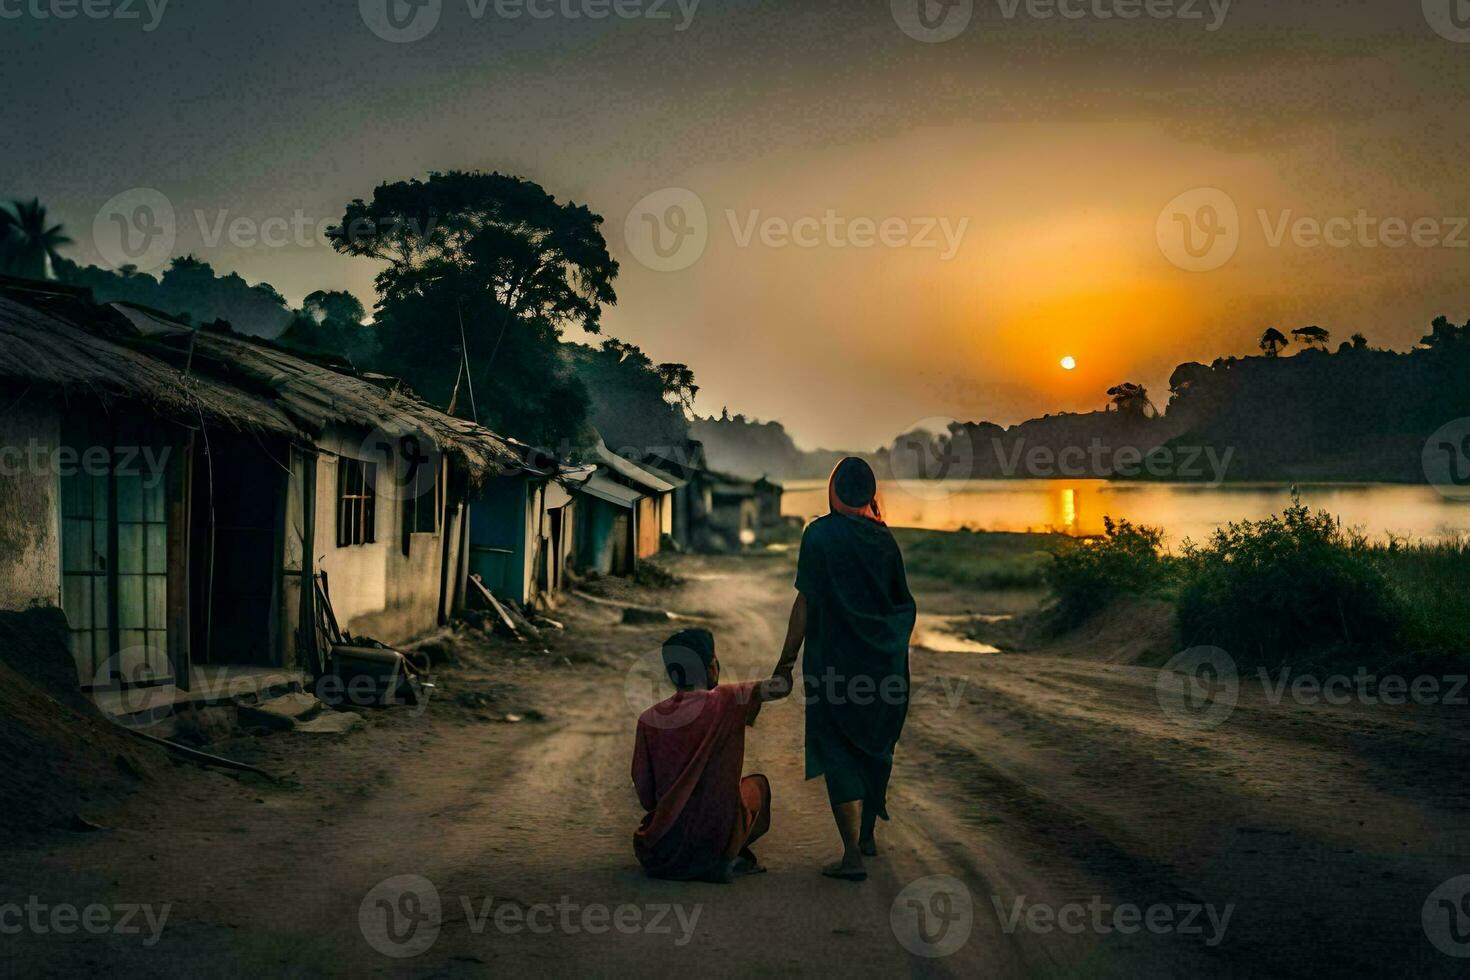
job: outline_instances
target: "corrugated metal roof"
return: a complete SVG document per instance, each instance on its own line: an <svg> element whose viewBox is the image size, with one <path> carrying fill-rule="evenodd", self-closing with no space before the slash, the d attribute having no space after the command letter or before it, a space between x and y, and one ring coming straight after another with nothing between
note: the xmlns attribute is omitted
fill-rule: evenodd
<svg viewBox="0 0 1470 980"><path fill-rule="evenodd" d="M628 487L615 481L604 472L598 471L576 488L577 492L581 492L626 509L631 509L646 495L633 488Z"/></svg>
<svg viewBox="0 0 1470 980"><path fill-rule="evenodd" d="M600 440L595 453L599 463L635 485L657 493L666 493L676 489L663 476L630 461L610 451Z"/></svg>

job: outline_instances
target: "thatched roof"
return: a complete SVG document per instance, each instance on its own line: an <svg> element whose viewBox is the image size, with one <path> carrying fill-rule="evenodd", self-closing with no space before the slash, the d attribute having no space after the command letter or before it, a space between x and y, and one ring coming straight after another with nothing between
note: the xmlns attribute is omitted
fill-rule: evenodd
<svg viewBox="0 0 1470 980"><path fill-rule="evenodd" d="M375 429L394 434L417 432L429 436L442 450L459 455L476 476L493 469L524 467L527 458L522 446L468 420L452 417L434 408L395 380L385 378L381 384L362 376L330 368L259 341L235 335L200 332L194 354L194 371L203 371L246 390L265 394L302 429L315 437L331 423ZM187 342L174 342L182 350Z"/></svg>
<svg viewBox="0 0 1470 980"><path fill-rule="evenodd" d="M287 351L268 342L206 328L197 330L159 313L123 304L100 307L68 287L0 281L0 378L66 391L83 389L104 399L123 397L170 416L223 423L239 429L269 432L310 444L332 423L399 434L413 431L430 437L442 450L461 459L476 480L497 469L545 469L532 463L530 449L476 424L438 411L391 378L373 379Z"/></svg>
<svg viewBox="0 0 1470 980"><path fill-rule="evenodd" d="M37 298L46 308L34 308L0 292L0 375L18 395L26 385L69 392L84 392L105 401L120 399L135 401L162 414L187 420L204 418L238 428L296 437L301 433L289 417L268 400L202 378L184 378L176 367L86 328L76 321L79 310L74 298L62 294Z"/></svg>

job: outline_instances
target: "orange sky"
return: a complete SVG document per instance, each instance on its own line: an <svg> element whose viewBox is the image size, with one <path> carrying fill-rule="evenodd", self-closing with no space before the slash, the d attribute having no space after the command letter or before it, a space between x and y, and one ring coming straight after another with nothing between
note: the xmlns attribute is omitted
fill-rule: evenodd
<svg viewBox="0 0 1470 980"><path fill-rule="evenodd" d="M803 446L870 448L934 416L1013 422L1048 411L1099 408L1110 384L1141 381L1162 405L1168 374L1178 362L1247 352L1263 327L1321 324L1342 338L1360 329L1376 344L1411 345L1437 313L1470 318L1468 247L1272 244L1259 219L1352 217L1451 220L1470 213L1466 105L1470 47L1435 33L1418 2L1233 3L1219 31L1179 20L1032 20L977 1L973 21L953 40L923 44L900 31L886 3L732 1L703 4L685 31L657 21L474 21L450 2L436 31L416 43L386 44L364 28L353 3L320 10L269 0L260 4L172 6L155 31L121 32L116 24L17 21L1 41L11 71L50 82L12 110L0 194L38 194L79 241L70 254L99 262L89 231L102 202L134 186L160 189L180 214L178 247L254 281L270 281L295 303L315 288L350 288L371 303L374 263L343 258L324 246L239 247L200 240L194 215L331 218L377 183L459 166L517 172L606 216L605 235L623 270L605 328L662 359L689 362L702 388L697 408L782 420ZM1195 188L1220 188L1238 209L1236 254L1219 268L1199 273L1170 264L1155 233L1166 204ZM692 190L706 211L704 252L688 268L659 272L641 263L624 230L635 203L667 187ZM741 230L833 214L844 221L930 220L965 230L956 249L779 244ZM1070 352L1081 366L1068 374L1056 362Z"/></svg>

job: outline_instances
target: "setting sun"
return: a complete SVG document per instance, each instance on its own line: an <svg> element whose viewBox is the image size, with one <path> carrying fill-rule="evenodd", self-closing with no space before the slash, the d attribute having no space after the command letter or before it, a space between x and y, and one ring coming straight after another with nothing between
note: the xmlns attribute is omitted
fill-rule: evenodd
<svg viewBox="0 0 1470 980"><path fill-rule="evenodd" d="M1060 365L1065 371L1072 371L1076 369L1077 365L1076 359L1072 355L1068 355L1061 358Z"/></svg>

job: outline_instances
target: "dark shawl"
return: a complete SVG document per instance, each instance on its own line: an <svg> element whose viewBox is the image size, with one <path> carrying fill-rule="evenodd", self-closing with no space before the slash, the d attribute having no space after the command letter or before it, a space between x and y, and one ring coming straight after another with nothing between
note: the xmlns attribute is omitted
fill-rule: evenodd
<svg viewBox="0 0 1470 980"><path fill-rule="evenodd" d="M803 671L807 698L807 778L812 778L834 767L855 768L865 787L865 800L886 818L885 801L893 750L906 719L909 687L908 652L916 614L899 549L886 525L870 518L834 512L811 523L803 536L795 587L806 597L808 609Z"/></svg>

